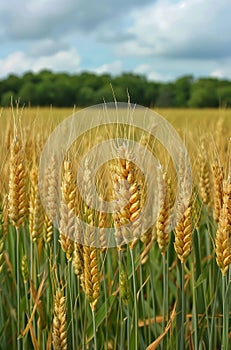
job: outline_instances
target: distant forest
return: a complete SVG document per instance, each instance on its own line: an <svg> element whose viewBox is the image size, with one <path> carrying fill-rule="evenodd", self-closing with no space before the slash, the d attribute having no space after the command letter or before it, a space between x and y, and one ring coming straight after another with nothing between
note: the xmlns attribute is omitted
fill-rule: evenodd
<svg viewBox="0 0 231 350"><path fill-rule="evenodd" d="M72 75L65 73L54 73L48 70L44 70L37 73L27 72L23 76L19 76L11 74L7 78L0 80L0 107L9 106L13 97L14 101L20 100L20 105L31 106L48 106L52 105L56 107L83 107L114 100L114 95L117 101L123 101L127 102L129 94L131 102L145 106L150 107L202 108L231 107L231 81L212 78L202 78L196 79L190 75L181 77L172 82L156 82L147 80L145 76L128 73L124 73L118 76L112 76L108 74L97 75L93 73L85 72L76 75Z"/></svg>

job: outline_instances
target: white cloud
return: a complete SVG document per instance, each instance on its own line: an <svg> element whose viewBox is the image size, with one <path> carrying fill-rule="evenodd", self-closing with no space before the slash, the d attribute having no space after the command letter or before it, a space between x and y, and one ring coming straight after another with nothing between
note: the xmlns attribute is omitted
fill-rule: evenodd
<svg viewBox="0 0 231 350"><path fill-rule="evenodd" d="M46 0L33 1L29 0L24 0L23 5L17 0L8 1L0 0L0 3L4 2L0 15L0 34L2 26L4 27L5 37L9 39L32 39L45 38L51 35L55 35L59 37L71 32L82 32L89 33L97 29L106 23L110 24L111 29L113 24L118 23L122 17L126 17L128 12L135 8L143 6L149 3L153 3L153 0L143 0L141 4L139 0L111 0L109 5L108 0L99 0L95 2L87 0L68 0L64 1Z"/></svg>
<svg viewBox="0 0 231 350"><path fill-rule="evenodd" d="M53 55L59 52L60 51L68 50L69 49L69 45L61 40L59 41L58 42L50 38L46 38L48 39L40 40L36 41L36 44L33 45L33 44L29 46L29 54L35 56L35 57L44 56L48 56Z"/></svg>
<svg viewBox="0 0 231 350"><path fill-rule="evenodd" d="M135 37L132 41L123 45L123 49L130 48L130 54L143 55L143 51L147 54L167 57L172 58L200 58L198 59L231 56L230 18L231 4L229 0L224 0L211 3L211 1L203 0L191 0L175 2L168 0L158 0L157 2L142 9L132 11L131 16L133 23L129 29L130 34ZM134 52L134 45L137 50Z"/></svg>
<svg viewBox="0 0 231 350"><path fill-rule="evenodd" d="M94 69L93 68L94 73L98 74L109 73L113 75L117 75L121 73L123 69L122 62L118 60L110 63L106 63Z"/></svg>
<svg viewBox="0 0 231 350"><path fill-rule="evenodd" d="M219 79L224 77L225 75L223 70L219 69L212 71L210 75L211 77L215 78L219 78Z"/></svg>
<svg viewBox="0 0 231 350"><path fill-rule="evenodd" d="M80 57L75 49L71 49L67 51L60 51L50 56L41 56L36 59L32 56L30 56L23 52L19 51L13 53L4 58L0 59L0 77L6 76L8 74L13 73L20 74L26 71L32 71L37 72L45 68L50 69L57 72L60 71L68 71L74 73L78 72L80 69Z"/></svg>
<svg viewBox="0 0 231 350"><path fill-rule="evenodd" d="M55 71L64 71L75 72L79 71L80 65L80 57L76 50L75 49L71 49L67 51L60 51L51 56L41 57L38 60L33 66L34 71L39 71L45 67L49 69L51 69Z"/></svg>
<svg viewBox="0 0 231 350"><path fill-rule="evenodd" d="M222 79L224 79L228 77L231 79L231 59L229 59L224 61L219 64L217 64L215 68L210 71L209 75L212 77Z"/></svg>
<svg viewBox="0 0 231 350"><path fill-rule="evenodd" d="M84 70L90 70L98 74L109 72L113 74L119 74L123 71L128 71L146 75L151 80L170 80L180 75L191 74L198 76L204 75L231 77L230 61L231 57L231 24L230 20L231 6L230 0L215 1L209 0L136 0L111 0L109 6L108 0L101 0L94 2L87 0L67 0L63 2L52 0L47 1L43 0L39 1L24 0L23 5L17 0L8 1L0 0L0 38L1 42L0 65L0 77L5 76L11 72L21 73L27 70L37 70L47 68L57 71L62 70L73 72Z"/></svg>
<svg viewBox="0 0 231 350"><path fill-rule="evenodd" d="M141 64L134 68L134 72L141 75L145 75L146 76L148 80L153 81L161 81L171 78L169 77L164 76L156 71L154 71L153 66L150 64Z"/></svg>

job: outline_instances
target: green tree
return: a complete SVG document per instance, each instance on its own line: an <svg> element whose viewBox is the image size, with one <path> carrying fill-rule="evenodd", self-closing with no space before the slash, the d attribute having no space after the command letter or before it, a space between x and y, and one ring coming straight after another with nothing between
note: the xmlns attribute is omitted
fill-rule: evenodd
<svg viewBox="0 0 231 350"><path fill-rule="evenodd" d="M40 105L43 106L55 105L56 99L55 88L53 82L49 80L43 80L45 81L41 81L37 86L36 91L36 95Z"/></svg>
<svg viewBox="0 0 231 350"><path fill-rule="evenodd" d="M148 85L144 88L143 97L143 104L144 106L153 107L155 106L158 98L160 88L160 84L158 83L153 82L149 82L145 85Z"/></svg>
<svg viewBox="0 0 231 350"><path fill-rule="evenodd" d="M185 76L180 78L175 81L174 86L175 96L175 100L174 105L177 107L187 107L188 103L188 101L190 98L191 89L193 82L193 78L190 74L189 76Z"/></svg>
<svg viewBox="0 0 231 350"><path fill-rule="evenodd" d="M5 79L1 81L0 86L0 93L1 95L6 92L12 92L16 95L23 84L23 79L13 74L11 74Z"/></svg>
<svg viewBox="0 0 231 350"><path fill-rule="evenodd" d="M165 83L167 84L162 84L160 87L158 97L156 101L156 106L159 107L167 108L170 107L174 107L175 93L174 88L174 84L172 83Z"/></svg>
<svg viewBox="0 0 231 350"><path fill-rule="evenodd" d="M78 92L77 101L81 101L76 105L79 107L86 107L97 103L95 97L93 88L89 86L85 86L83 85L79 90Z"/></svg>
<svg viewBox="0 0 231 350"><path fill-rule="evenodd" d="M23 85L19 91L19 93L18 93L21 103L26 104L34 105L39 104L37 93L37 88L35 83L29 81L24 84Z"/></svg>
<svg viewBox="0 0 231 350"><path fill-rule="evenodd" d="M217 92L219 101L219 106L224 107L231 107L231 84L218 88Z"/></svg>
<svg viewBox="0 0 231 350"><path fill-rule="evenodd" d="M4 93L1 96L1 107L9 107L11 104L11 102L15 102L15 98L14 93L13 91L8 91Z"/></svg>
<svg viewBox="0 0 231 350"><path fill-rule="evenodd" d="M217 80L215 79L211 79L207 78L209 79L200 79L192 85L191 94L190 98L188 102L188 106L194 108L202 108L209 107L211 108L218 107L219 103L219 101L216 89Z"/></svg>
<svg viewBox="0 0 231 350"><path fill-rule="evenodd" d="M126 96L126 102L128 98L128 93L132 101L130 102L132 102L143 105L144 103L144 99L145 89L147 86L147 81L145 77L139 75L135 75L131 73L126 73L114 78L112 82L113 89L115 89L119 87L124 90L124 96Z"/></svg>

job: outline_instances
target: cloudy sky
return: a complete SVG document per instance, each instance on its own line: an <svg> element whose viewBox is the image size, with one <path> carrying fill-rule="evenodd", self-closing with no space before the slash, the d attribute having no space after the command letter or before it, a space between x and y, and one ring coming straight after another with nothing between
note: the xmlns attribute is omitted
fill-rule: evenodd
<svg viewBox="0 0 231 350"><path fill-rule="evenodd" d="M192 74L196 77L201 76L211 76L231 79L231 0L100 0L96 1L84 0L10 0L0 0L0 79L11 73L20 74L28 70L36 72L44 68L50 69L54 71L66 71L70 73L78 73L82 71L92 71L99 74L106 72L116 75L122 72L132 72L146 75L148 79L167 81L186 74Z"/></svg>

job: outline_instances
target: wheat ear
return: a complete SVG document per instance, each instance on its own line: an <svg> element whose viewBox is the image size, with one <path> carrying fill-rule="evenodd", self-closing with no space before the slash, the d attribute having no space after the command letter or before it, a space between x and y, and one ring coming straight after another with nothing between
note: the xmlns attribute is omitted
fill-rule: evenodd
<svg viewBox="0 0 231 350"><path fill-rule="evenodd" d="M198 186L199 192L201 199L204 204L210 204L211 198L211 190L210 171L210 167L208 161L208 157L204 141L202 141L201 147L198 158L199 172L199 181Z"/></svg>
<svg viewBox="0 0 231 350"><path fill-rule="evenodd" d="M76 193L72 170L71 166L71 162L68 160L64 160L64 171L61 190L61 197L60 220L60 243L63 250L66 254L67 260L71 260L74 247L75 232L76 226L75 224L76 220L75 207Z"/></svg>
<svg viewBox="0 0 231 350"><path fill-rule="evenodd" d="M30 176L30 187L29 208L29 228L31 236L33 242L35 242L40 235L41 235L43 231L44 217L44 212L41 201L38 186L38 170L36 165L34 163Z"/></svg>
<svg viewBox="0 0 231 350"><path fill-rule="evenodd" d="M218 265L221 270L222 274L225 275L231 262L231 183L227 181L224 181L224 186L223 205L221 211L217 230L215 239L216 259Z"/></svg>
<svg viewBox="0 0 231 350"><path fill-rule="evenodd" d="M165 255L168 246L169 238L169 230L168 226L169 222L169 213L170 207L169 209L170 184L167 180L167 174L164 174L162 179L158 181L159 183L160 202L161 206L158 216L156 224L157 234L157 242L159 246L162 255ZM162 175L158 173L159 177Z"/></svg>
<svg viewBox="0 0 231 350"><path fill-rule="evenodd" d="M15 138L12 142L11 146L10 159L10 167L9 184L8 207L8 213L11 223L17 228L22 225L23 225L26 217L27 211L26 183L26 173L23 152L21 145L18 138Z"/></svg>
<svg viewBox="0 0 231 350"><path fill-rule="evenodd" d="M219 220L221 210L223 203L223 172L221 167L218 162L218 160L216 160L212 166L213 182L214 193L214 197L213 199L214 203L213 216L215 221L218 222Z"/></svg>
<svg viewBox="0 0 231 350"><path fill-rule="evenodd" d="M99 258L99 249L95 247L97 243L96 240L95 229L94 227L97 223L95 213L92 208L93 206L93 198L89 197L89 204L83 203L83 214L85 223L84 234L83 256L84 264L84 275L82 283L83 287L92 310L94 310L98 301L100 293L100 281ZM88 159L87 158L85 162L84 175L83 180L85 189L85 193L90 193L90 187L92 186L91 171L90 171Z"/></svg>
<svg viewBox="0 0 231 350"><path fill-rule="evenodd" d="M140 179L139 169L135 165L135 157L130 149L129 151L126 146L122 146L116 151L119 155L118 161L114 164L113 175L113 183L114 197L116 201L116 210L113 216L116 233L117 242L118 246L127 242L129 242L130 248L133 248L138 240L141 233L141 224L139 220L139 216L141 211L141 202Z"/></svg>
<svg viewBox="0 0 231 350"><path fill-rule="evenodd" d="M53 346L55 350L66 350L67 348L67 340L66 319L66 301L62 291L58 290L57 289L56 294L54 300L54 310L53 325L52 334Z"/></svg>
<svg viewBox="0 0 231 350"><path fill-rule="evenodd" d="M186 259L190 254L192 249L192 235L193 231L192 218L191 211L192 213L192 198L190 201L191 196L190 177L189 170L184 165L185 160L184 158L184 154L180 152L180 156L179 175L178 173L180 183L181 185L181 189L176 207L176 216L177 220L175 228L175 238L174 247L178 257L183 264Z"/></svg>

